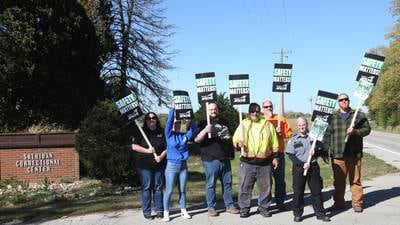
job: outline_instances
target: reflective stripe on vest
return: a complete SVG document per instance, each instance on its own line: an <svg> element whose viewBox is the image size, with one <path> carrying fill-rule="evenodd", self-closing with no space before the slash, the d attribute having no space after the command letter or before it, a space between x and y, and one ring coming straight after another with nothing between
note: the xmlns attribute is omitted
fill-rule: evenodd
<svg viewBox="0 0 400 225"><path fill-rule="evenodd" d="M245 150L243 155L242 156L242 157L251 158L267 158L271 156L272 154L273 156L273 151L269 150L270 151L263 153L265 152L259 152L256 154L255 155L253 151L247 151Z"/></svg>

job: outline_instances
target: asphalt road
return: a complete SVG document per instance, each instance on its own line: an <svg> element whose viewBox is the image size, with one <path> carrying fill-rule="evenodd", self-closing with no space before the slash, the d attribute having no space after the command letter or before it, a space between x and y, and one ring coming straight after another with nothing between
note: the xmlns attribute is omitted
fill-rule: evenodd
<svg viewBox="0 0 400 225"><path fill-rule="evenodd" d="M370 135L364 138L364 151L374 155L379 158L392 165L400 169L400 134L394 134L386 133L382 132L372 131Z"/></svg>

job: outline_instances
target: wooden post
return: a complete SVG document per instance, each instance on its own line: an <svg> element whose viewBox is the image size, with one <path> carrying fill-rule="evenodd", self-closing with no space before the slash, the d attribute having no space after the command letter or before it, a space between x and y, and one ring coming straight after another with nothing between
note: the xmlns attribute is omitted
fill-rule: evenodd
<svg viewBox="0 0 400 225"><path fill-rule="evenodd" d="M207 101L205 105L206 107L206 111L207 121L207 125L210 125L210 121L209 108L209 104ZM208 133L208 138L211 139L211 133Z"/></svg>
<svg viewBox="0 0 400 225"><path fill-rule="evenodd" d="M312 145L310 149L310 153L307 160L307 163L310 164L312 156L311 153L312 150L314 150L316 145L317 139L314 139ZM309 170L304 170L303 175L304 176L308 175L307 174L307 171ZM315 155L315 150L314 153Z"/></svg>
<svg viewBox="0 0 400 225"><path fill-rule="evenodd" d="M146 142L149 147L153 148L154 147L152 145L148 139L147 135L145 133L142 128L139 124L137 120L135 118L134 120L136 125L144 138ZM154 150L155 149L153 149L153 154L155 158L157 155Z"/></svg>
<svg viewBox="0 0 400 225"><path fill-rule="evenodd" d="M362 101L360 98L359 101L357 105L357 108L356 109L353 117L349 128L353 128L355 124L354 125L356 117L359 111L360 106L361 108ZM345 138L345 144L348 140L349 136L347 134Z"/></svg>
<svg viewBox="0 0 400 225"><path fill-rule="evenodd" d="M284 112L284 93L282 92L280 92L279 102L278 117L278 122L277 126L278 130L280 130L282 133L281 128L282 119Z"/></svg>
<svg viewBox="0 0 400 225"><path fill-rule="evenodd" d="M242 134L242 141L244 144L245 140L245 128L242 122L242 108L240 104L239 106L239 118ZM241 156L245 155L244 154L244 147L241 147Z"/></svg>

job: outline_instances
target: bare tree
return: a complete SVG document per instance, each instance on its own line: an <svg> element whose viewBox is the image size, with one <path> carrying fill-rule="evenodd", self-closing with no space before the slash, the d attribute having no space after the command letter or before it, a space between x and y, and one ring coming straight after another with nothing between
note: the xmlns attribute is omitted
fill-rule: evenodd
<svg viewBox="0 0 400 225"><path fill-rule="evenodd" d="M115 49L103 67L103 77L108 84L113 84L120 96L128 89L138 95L142 105L147 108L155 104L167 104L170 99L169 90L166 86L168 79L161 72L174 68L169 64L172 58L177 52L168 50L167 39L173 34L172 30L174 26L166 24L164 14L165 9L160 6L161 0L111 0L111 10L112 22L110 28L114 39Z"/></svg>

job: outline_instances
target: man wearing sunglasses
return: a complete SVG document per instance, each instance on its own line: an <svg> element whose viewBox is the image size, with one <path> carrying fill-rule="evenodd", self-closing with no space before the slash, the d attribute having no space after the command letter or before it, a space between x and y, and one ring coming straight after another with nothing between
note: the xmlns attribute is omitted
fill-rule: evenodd
<svg viewBox="0 0 400 225"><path fill-rule="evenodd" d="M362 205L363 203L363 190L361 182L361 159L363 155L363 138L369 134L371 130L369 123L364 113L358 112L355 120L354 127L350 127L351 121L356 111L349 106L350 102L348 94L340 93L338 97L339 110L332 115L330 123L325 133L323 141L327 150L329 149L334 178L334 188L335 188L333 196L334 204L332 207L333 210L345 209L345 201L344 196L345 192L346 178L348 176L350 186L352 194L352 207L355 212L360 213L363 211ZM345 140L346 136L348 136L347 143Z"/></svg>
<svg viewBox="0 0 400 225"><path fill-rule="evenodd" d="M286 209L284 205L284 201L286 196L285 169L285 156L284 154L285 150L284 139L290 138L292 135L292 130L286 118L282 116L279 116L273 113L273 103L269 100L265 100L263 103L263 108L264 118L268 121L273 124L275 128L278 135L278 140L279 146L278 155L279 163L277 169L273 169L273 176L275 183L275 199L277 207L280 211L285 211Z"/></svg>
<svg viewBox="0 0 400 225"><path fill-rule="evenodd" d="M240 160L239 189L238 201L240 209L240 217L245 218L250 216L250 204L252 197L252 193L255 182L256 183L259 191L258 202L258 212L264 217L272 217L269 208L272 200L271 193L271 180L272 166L276 169L278 165L278 139L275 129L272 124L266 121L261 115L261 107L256 103L251 103L249 106L249 118L244 119L235 131L233 138L234 145L239 149L243 148Z"/></svg>

